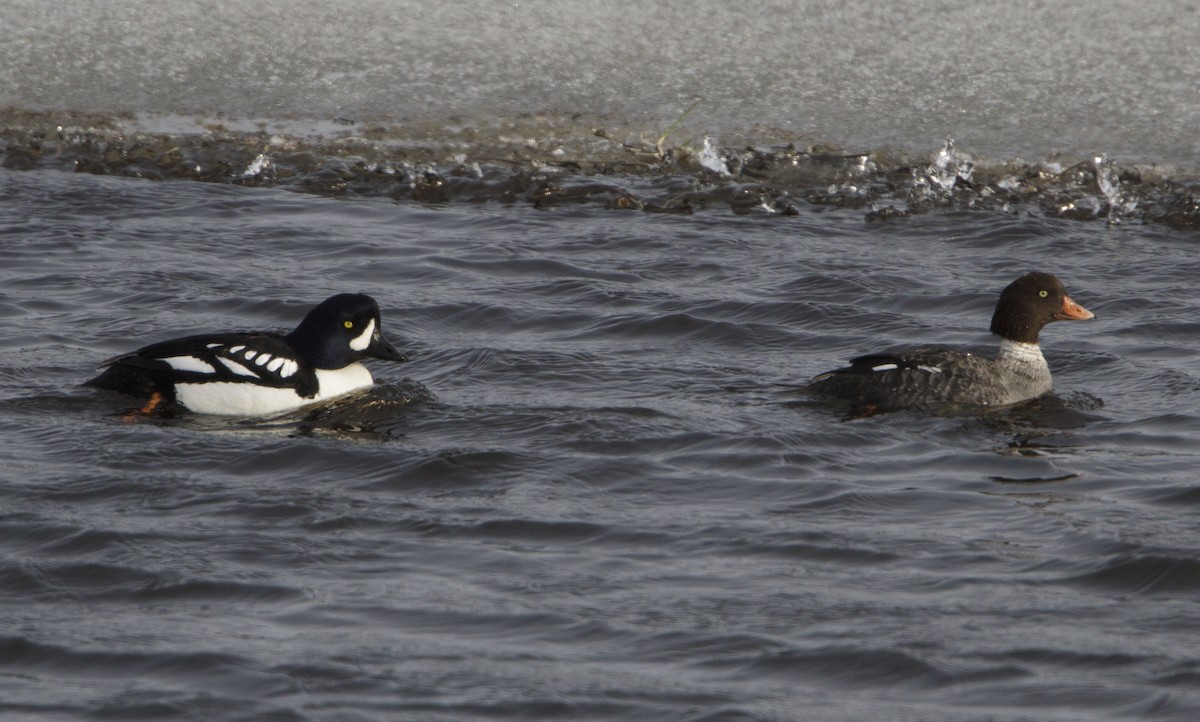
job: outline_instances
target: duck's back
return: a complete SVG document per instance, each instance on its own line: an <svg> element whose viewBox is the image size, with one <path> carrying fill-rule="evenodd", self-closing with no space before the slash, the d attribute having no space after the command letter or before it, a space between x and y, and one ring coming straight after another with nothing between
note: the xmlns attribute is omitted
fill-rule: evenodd
<svg viewBox="0 0 1200 722"><path fill-rule="evenodd" d="M1013 372L1006 364L978 355L942 349L918 349L901 353L869 355L853 359L849 366L822 374L813 379L808 390L813 394L847 400L857 407L880 411L899 409L927 409L961 405L992 406L1009 404L1050 390L1048 372L1044 381Z"/></svg>

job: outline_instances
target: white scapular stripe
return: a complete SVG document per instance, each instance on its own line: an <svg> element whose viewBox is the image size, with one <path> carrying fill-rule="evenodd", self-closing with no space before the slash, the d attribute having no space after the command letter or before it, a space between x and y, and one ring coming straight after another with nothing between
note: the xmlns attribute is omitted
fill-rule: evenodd
<svg viewBox="0 0 1200 722"><path fill-rule="evenodd" d="M203 360L193 356L176 356L160 359L176 370L212 374L217 371L212 365Z"/></svg>
<svg viewBox="0 0 1200 722"><path fill-rule="evenodd" d="M897 369L898 365L894 363L888 363L872 367L872 370L878 372L893 370Z"/></svg>
<svg viewBox="0 0 1200 722"><path fill-rule="evenodd" d="M219 356L217 358L227 369L236 374L257 379L259 376L255 372L238 362Z"/></svg>

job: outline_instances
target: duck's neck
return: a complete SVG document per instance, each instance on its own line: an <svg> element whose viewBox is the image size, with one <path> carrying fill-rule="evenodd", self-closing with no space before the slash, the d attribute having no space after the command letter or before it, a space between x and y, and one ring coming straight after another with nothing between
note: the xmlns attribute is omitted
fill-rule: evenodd
<svg viewBox="0 0 1200 722"><path fill-rule="evenodd" d="M1018 368L1043 369L1048 373L1048 366L1037 342L1031 343L1015 341L1008 339L1001 339L997 360L998 362Z"/></svg>

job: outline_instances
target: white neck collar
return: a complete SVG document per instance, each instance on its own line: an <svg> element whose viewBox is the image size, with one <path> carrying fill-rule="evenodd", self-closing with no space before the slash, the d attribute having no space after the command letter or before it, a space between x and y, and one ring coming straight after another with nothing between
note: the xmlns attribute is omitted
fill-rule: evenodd
<svg viewBox="0 0 1200 722"><path fill-rule="evenodd" d="M1033 363L1041 365L1045 365L1045 360L1038 343L1031 343L1015 341L1008 339L1001 339L997 360L1002 361L1021 363Z"/></svg>

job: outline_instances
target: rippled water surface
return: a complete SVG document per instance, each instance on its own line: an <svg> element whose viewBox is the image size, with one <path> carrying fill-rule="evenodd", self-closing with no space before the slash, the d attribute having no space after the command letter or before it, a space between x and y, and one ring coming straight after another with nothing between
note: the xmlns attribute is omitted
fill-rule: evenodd
<svg viewBox="0 0 1200 722"><path fill-rule="evenodd" d="M690 216L575 206L332 200L279 190L30 171L0 171L0 519L0 712L15 719L708 719L1194 719L1200 712L1200 523L1196 235L1161 226L1060 220L1032 212L933 212L869 224L861 211L798 203L795 216L702 207ZM405 365L371 362L379 386L347 406L267 423L188 418L128 423L129 401L77 387L103 358L155 340L207 330L291 327L313 303L337 291L367 291L381 302L385 331L412 359ZM1096 321L1049 326L1042 341L1057 383L1054 396L986 415L945 418L900 414L854 419L805 398L794 386L860 352L920 342L990 351L986 325L999 288L1033 268L1056 272Z"/></svg>

